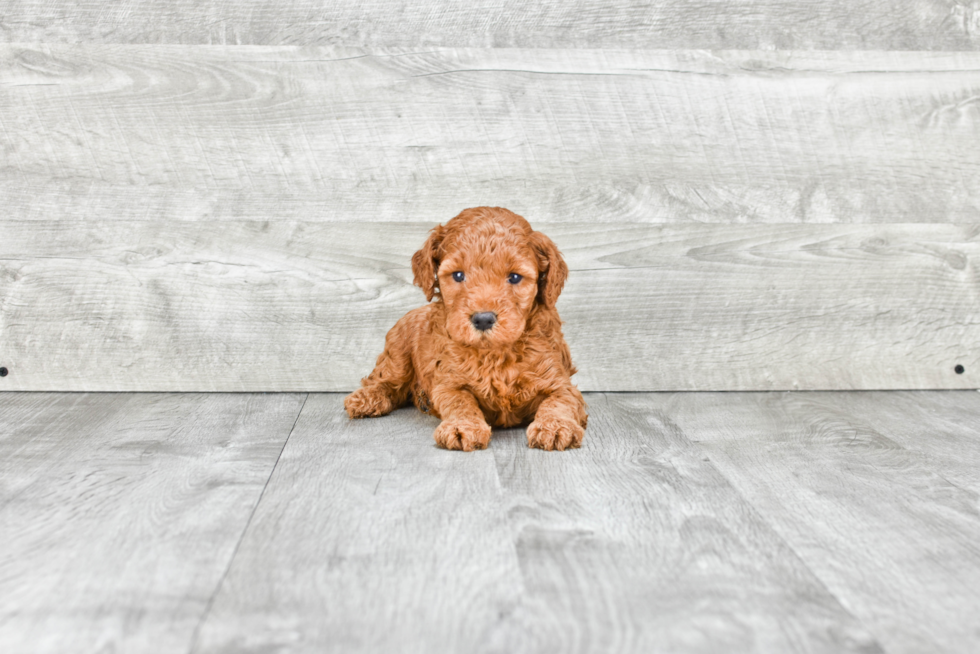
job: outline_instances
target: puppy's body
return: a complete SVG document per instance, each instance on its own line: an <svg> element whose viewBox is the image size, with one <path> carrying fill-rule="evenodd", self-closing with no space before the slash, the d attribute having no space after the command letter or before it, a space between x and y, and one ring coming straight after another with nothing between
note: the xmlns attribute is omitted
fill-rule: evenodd
<svg viewBox="0 0 980 654"><path fill-rule="evenodd" d="M410 400L422 411L441 418L442 414L435 399L443 387L460 387L470 390L490 426L510 427L529 422L545 397L563 390L567 379L575 372L568 349L561 334L556 311L540 308L531 311L526 332L509 348L477 349L459 344L450 337L445 327L445 305L439 301L407 313L388 334L385 351L379 359L375 372L365 380L365 386L387 379L399 379L398 390L391 384L388 395L396 407Z"/></svg>
<svg viewBox="0 0 980 654"><path fill-rule="evenodd" d="M435 227L424 247L412 257L416 282L434 302L409 312L390 330L375 369L344 402L351 418L383 415L411 400L421 410L443 419L434 435L438 444L451 449L482 449L489 443L491 426L509 427L530 422L527 431L529 445L546 449L579 447L587 420L583 398L569 379L575 372L554 303L567 275L567 268L552 241L532 229L524 219L504 209L484 207L466 210L444 226Z"/></svg>

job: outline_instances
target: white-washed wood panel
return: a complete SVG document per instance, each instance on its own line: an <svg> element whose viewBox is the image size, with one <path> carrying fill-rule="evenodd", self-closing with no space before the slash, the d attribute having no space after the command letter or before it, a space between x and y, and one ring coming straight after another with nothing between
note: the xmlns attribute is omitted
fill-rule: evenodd
<svg viewBox="0 0 980 654"><path fill-rule="evenodd" d="M572 0L565 2L510 0L473 0L469 2L382 0L287 1L249 0L200 3L192 0L97 3L60 3L49 0L6 0L0 39L7 41L133 43L398 46L555 47L657 48L866 49L937 50L976 49L980 44L980 7L970 0L827 0L821 3L786 0L662 0L654 3L625 0Z"/></svg>
<svg viewBox="0 0 980 654"><path fill-rule="evenodd" d="M980 369L980 272L980 225L682 225L676 226L551 224L545 230L564 252L572 272L559 305L583 390L696 390L977 388ZM381 350L384 334L404 312L425 302L420 290L411 285L410 254L421 245L431 224L262 222L0 221L0 363L11 373L0 380L0 390L340 391L354 389Z"/></svg>
<svg viewBox="0 0 980 654"><path fill-rule="evenodd" d="M980 53L762 52L440 49L369 51L340 48L145 46L42 46L0 46L0 190L7 219L269 220L431 221L481 203L506 206L539 222L591 221L757 223L808 222L979 222L980 214Z"/></svg>
<svg viewBox="0 0 980 654"><path fill-rule="evenodd" d="M71 652L186 652L211 597L225 573L306 396L300 395L17 394L0 393L0 649L6 654L31 654Z"/></svg>
<svg viewBox="0 0 980 654"><path fill-rule="evenodd" d="M193 649L197 653L240 651L327 652L463 652L558 653L682 651L732 651L881 652L876 642L677 429L665 429L645 411L643 400L588 397L595 408L583 449L558 455L528 449L521 430L498 430L488 451L463 455L436 448L430 434L438 421L411 409L378 419L351 422L343 412L341 395L313 395L307 402Z"/></svg>
<svg viewBox="0 0 980 654"><path fill-rule="evenodd" d="M487 633L514 605L523 587L493 456L488 450L467 456L437 448L431 436L438 421L411 409L377 420L350 421L343 409L343 395L311 395L281 456L267 489L195 643L193 652L474 652L484 645Z"/></svg>
<svg viewBox="0 0 980 654"><path fill-rule="evenodd" d="M556 457L527 449L523 430L498 430L490 444L507 502L513 507L509 514L525 590L518 606L496 628L497 651L520 652L882 652L879 644L822 584L703 455L647 395L587 395L589 422L582 448Z"/></svg>
<svg viewBox="0 0 980 654"><path fill-rule="evenodd" d="M799 402L798 406L811 405L815 411L851 416L856 429L866 432L873 431L886 434L888 439L909 452L910 456L929 463L948 481L964 489L980 494L980 393L965 391L955 392L843 393L806 395L807 402Z"/></svg>
<svg viewBox="0 0 980 654"><path fill-rule="evenodd" d="M958 456L967 461L980 458L979 401L976 393L946 394L945 401L959 405L959 413L973 413L972 424L959 424L955 441L943 437L933 420L911 407L941 407L916 393L888 394L682 394L674 396L647 395L646 404L699 444L705 456L756 509L836 597L872 632L887 653L943 652L973 654L977 645L977 611L980 606L980 517L977 510L976 477L968 486L949 479L950 460ZM895 439L895 402L905 404L907 421L900 430L917 435Z"/></svg>

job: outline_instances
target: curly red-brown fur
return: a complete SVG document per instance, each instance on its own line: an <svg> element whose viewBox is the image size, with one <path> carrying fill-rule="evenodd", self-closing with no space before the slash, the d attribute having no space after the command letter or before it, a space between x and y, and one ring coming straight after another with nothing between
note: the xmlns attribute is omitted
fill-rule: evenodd
<svg viewBox="0 0 980 654"><path fill-rule="evenodd" d="M433 435L440 446L469 451L488 447L492 426L509 427L527 423L528 445L548 450L580 447L587 421L584 399L570 378L576 371L561 330L561 321L554 306L569 272L560 252L546 235L533 231L525 219L503 208L480 207L465 210L450 221L433 229L423 247L411 258L415 281L431 302L404 315L387 334L385 348L371 374L362 380L362 386L344 400L350 418L384 415L412 400L420 410L443 419ZM495 313L495 321L490 329L478 330L471 317L478 313Z"/></svg>

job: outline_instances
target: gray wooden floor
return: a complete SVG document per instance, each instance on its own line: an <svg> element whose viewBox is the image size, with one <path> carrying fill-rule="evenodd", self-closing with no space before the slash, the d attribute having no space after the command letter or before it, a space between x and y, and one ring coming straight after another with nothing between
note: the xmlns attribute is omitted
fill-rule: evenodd
<svg viewBox="0 0 980 654"><path fill-rule="evenodd" d="M382 419L350 422L343 413L339 394L130 394L0 393L0 651L6 652L728 652L976 652L980 642L980 392L589 394L591 421L583 449L564 454L528 450L520 430L498 430L488 451L466 454L439 450L431 440L435 420L407 408Z"/></svg>

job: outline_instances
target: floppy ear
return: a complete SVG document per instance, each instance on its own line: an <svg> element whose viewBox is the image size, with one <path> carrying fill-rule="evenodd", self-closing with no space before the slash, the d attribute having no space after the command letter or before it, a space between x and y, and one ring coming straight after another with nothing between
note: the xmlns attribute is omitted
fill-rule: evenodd
<svg viewBox="0 0 980 654"><path fill-rule="evenodd" d="M568 268L561 254L551 239L539 232L533 232L529 238L538 260L538 267L539 271L537 300L543 305L550 308L554 307L568 275Z"/></svg>
<svg viewBox="0 0 980 654"><path fill-rule="evenodd" d="M414 284L422 288L425 293L427 301L431 301L436 292L436 272L439 266L440 248L445 229L441 224L432 229L428 238L422 248L413 254L412 261L412 268L414 275Z"/></svg>

